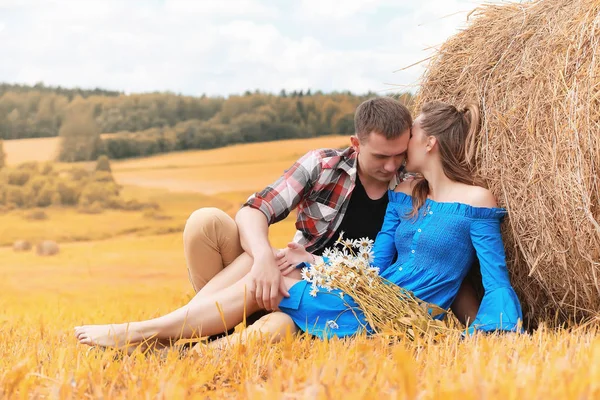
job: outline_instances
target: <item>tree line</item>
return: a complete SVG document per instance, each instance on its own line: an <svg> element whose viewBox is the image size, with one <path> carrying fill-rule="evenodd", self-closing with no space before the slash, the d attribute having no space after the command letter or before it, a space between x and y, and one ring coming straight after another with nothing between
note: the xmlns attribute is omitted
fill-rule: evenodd
<svg viewBox="0 0 600 400"><path fill-rule="evenodd" d="M40 84L33 86L1 84L0 89L0 139L9 139L62 136L62 146L59 158L63 161L95 160L99 155L106 155L112 159L135 157L180 150L216 148L232 144L319 136L333 134L350 134L354 132L353 116L356 106L368 98L375 97L374 92L361 95L345 92L325 93L307 91L281 92L277 95L258 91L225 97L185 96L169 93L154 93L127 95L114 91L53 88ZM394 94L408 105L413 101L410 93Z"/></svg>

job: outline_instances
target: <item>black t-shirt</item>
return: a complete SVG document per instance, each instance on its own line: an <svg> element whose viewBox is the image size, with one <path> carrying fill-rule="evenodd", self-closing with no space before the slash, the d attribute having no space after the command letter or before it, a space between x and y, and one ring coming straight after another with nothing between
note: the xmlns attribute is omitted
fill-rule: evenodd
<svg viewBox="0 0 600 400"><path fill-rule="evenodd" d="M348 207L340 225L335 233L332 237L320 250L314 253L320 256L325 249L333 247L339 236L340 232L344 232L343 239L358 239L366 237L374 241L382 226L388 203L388 195L387 190L382 198L373 200L369 198L357 174L355 186L349 200Z"/></svg>

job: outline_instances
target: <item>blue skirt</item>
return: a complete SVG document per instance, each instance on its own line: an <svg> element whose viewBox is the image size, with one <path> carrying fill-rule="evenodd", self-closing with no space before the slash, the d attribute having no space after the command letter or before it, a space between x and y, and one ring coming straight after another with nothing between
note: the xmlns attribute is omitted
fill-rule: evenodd
<svg viewBox="0 0 600 400"><path fill-rule="evenodd" d="M330 292L320 287L316 296L310 296L311 286L309 282L302 280L293 285L289 291L290 297L282 299L279 305L280 310L290 316L301 330L320 338L345 337L364 332L370 335L374 331L367 323L363 312L351 297L343 293L338 289L334 289Z"/></svg>

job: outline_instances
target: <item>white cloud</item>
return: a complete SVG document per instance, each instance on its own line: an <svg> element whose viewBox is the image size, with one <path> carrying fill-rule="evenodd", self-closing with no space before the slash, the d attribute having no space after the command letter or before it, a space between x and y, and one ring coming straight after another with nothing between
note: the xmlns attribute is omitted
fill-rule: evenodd
<svg viewBox="0 0 600 400"><path fill-rule="evenodd" d="M343 1L333 0L302 0L299 4L299 11L302 17L307 18L324 18L328 20L337 20L344 19L355 16L361 12L372 12L379 6L386 2L383 0L347 0Z"/></svg>
<svg viewBox="0 0 600 400"><path fill-rule="evenodd" d="M220 15L230 16L259 17L264 17L273 18L279 15L277 9L267 6L256 0L223 0L219 1L207 0L165 0L165 11L176 15L189 14L199 14L211 16Z"/></svg>
<svg viewBox="0 0 600 400"><path fill-rule="evenodd" d="M427 57L426 47L440 44L464 22L467 12L477 4L462 0L430 0L422 3L385 0L303 0L294 4L249 0L201 1L197 0L133 1L104 0L100 1L58 0L52 3L0 0L0 34L11 39L0 41L3 61L0 66L0 80L30 83L41 81L53 85L108 88L134 92L143 91L168 90L190 94L228 94L257 89L270 91L306 89L323 90L381 91L391 88L385 84L413 85L422 71L422 66L395 73L393 71Z"/></svg>

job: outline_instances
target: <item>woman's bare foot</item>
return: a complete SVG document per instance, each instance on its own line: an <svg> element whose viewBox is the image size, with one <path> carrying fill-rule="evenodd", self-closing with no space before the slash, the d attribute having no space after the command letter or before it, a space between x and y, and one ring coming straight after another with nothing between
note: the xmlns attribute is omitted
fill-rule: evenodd
<svg viewBox="0 0 600 400"><path fill-rule="evenodd" d="M121 349L138 345L145 339L142 335L131 328L131 324L123 324L93 325L75 326L75 334L80 343L92 346L108 347Z"/></svg>

